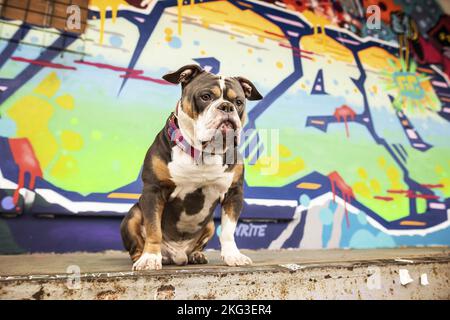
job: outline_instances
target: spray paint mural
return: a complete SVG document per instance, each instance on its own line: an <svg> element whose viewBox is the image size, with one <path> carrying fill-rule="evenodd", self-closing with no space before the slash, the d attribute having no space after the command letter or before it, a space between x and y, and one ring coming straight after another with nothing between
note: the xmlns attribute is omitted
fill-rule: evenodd
<svg viewBox="0 0 450 320"><path fill-rule="evenodd" d="M87 32L81 36L4 20L0 22L0 212L13 218L0 220L1 247L35 251L98 250L94 243L103 242L101 248L120 249L119 219L138 198L141 188L139 173L146 150L176 104L180 89L160 79L163 74L182 65L196 62L212 72L246 76L253 80L264 96L263 100L248 106L247 135L241 146L246 165L244 210L236 234L239 247L251 248L364 248L412 245L449 245L450 170L450 89L449 18L434 1L370 1L366 0L314 1L150 1L90 0ZM367 8L375 3L380 9L380 28L372 29L367 26ZM273 142L263 129L279 129L278 144ZM275 164L278 169L270 174L262 174ZM105 217L101 224L86 217ZM57 217L51 220L36 217L50 214ZM28 236L37 229L42 230L37 237ZM218 247L217 236L209 246Z"/></svg>

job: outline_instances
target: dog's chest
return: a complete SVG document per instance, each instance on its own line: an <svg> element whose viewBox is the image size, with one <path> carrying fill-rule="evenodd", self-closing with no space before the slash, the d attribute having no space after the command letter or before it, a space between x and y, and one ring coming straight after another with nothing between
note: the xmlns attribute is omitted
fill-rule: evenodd
<svg viewBox="0 0 450 320"><path fill-rule="evenodd" d="M172 151L172 161L168 163L169 172L172 180L175 184L175 188L170 197L170 201L181 201L183 204L183 208L176 225L178 231L192 233L199 231L199 225L210 215L212 207L219 201L223 200L223 197L230 187L233 179L233 172L226 172L227 166L221 163L220 159L205 159L204 164L195 164L191 157L175 146Z"/></svg>
<svg viewBox="0 0 450 320"><path fill-rule="evenodd" d="M172 180L175 185L175 189L171 195L171 198L179 197L183 199L185 195L194 191L200 188L207 190L208 196L217 196L222 197L228 190L231 185L233 177L233 172L226 172L227 166L221 163L221 158L209 158L204 160L204 163L200 164L195 164L192 158L175 145L172 150L172 161L168 163L169 172Z"/></svg>

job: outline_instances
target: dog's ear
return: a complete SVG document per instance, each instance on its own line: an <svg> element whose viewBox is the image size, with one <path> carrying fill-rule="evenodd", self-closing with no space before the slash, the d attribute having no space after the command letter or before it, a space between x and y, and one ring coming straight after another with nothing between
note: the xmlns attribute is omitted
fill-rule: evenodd
<svg viewBox="0 0 450 320"><path fill-rule="evenodd" d="M254 85L251 81L245 78L241 77L236 77L237 81L238 80L242 87L246 97L249 100L260 100L263 98Z"/></svg>
<svg viewBox="0 0 450 320"><path fill-rule="evenodd" d="M163 79L169 82L175 84L177 84L181 83L183 87L198 75L204 71L199 65L191 64L192 65L187 65L182 67L176 71L168 73L163 76Z"/></svg>

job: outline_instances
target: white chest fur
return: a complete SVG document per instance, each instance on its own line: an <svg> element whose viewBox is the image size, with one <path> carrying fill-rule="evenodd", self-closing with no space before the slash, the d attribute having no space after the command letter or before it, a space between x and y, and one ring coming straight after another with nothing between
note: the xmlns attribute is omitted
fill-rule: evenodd
<svg viewBox="0 0 450 320"><path fill-rule="evenodd" d="M210 188L216 191L221 198L228 190L232 182L233 176L233 172L226 172L227 166L222 164L221 156L208 156L202 164L195 164L193 159L178 147L174 146L172 149L172 160L168 165L169 171L172 179L176 186L176 187L171 196L172 199L176 197L183 199L186 194L194 191L199 188Z"/></svg>
<svg viewBox="0 0 450 320"><path fill-rule="evenodd" d="M168 163L169 172L176 187L171 195L171 199L177 197L183 200L187 194L194 192L196 189L201 188L205 197L203 208L196 215L188 215L183 211L177 224L177 229L181 232L195 232L199 230L198 225L208 216L212 204L218 199L222 201L232 182L233 176L233 172L226 172L227 166L222 164L222 158L219 156L211 156L204 159L202 164L195 164L192 158L184 152L179 147L175 146L172 149L172 161Z"/></svg>

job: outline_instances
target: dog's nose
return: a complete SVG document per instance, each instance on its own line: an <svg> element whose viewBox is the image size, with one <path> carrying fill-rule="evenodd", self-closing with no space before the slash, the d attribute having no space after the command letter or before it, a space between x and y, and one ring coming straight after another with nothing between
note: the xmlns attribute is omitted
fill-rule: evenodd
<svg viewBox="0 0 450 320"><path fill-rule="evenodd" d="M218 106L218 109L224 112L229 113L234 111L234 105L230 103L226 102L227 103L223 103Z"/></svg>

